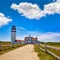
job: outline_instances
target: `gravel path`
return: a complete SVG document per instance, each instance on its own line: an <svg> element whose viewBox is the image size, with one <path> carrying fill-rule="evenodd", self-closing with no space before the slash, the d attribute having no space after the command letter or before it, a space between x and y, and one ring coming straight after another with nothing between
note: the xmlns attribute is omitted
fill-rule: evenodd
<svg viewBox="0 0 60 60"><path fill-rule="evenodd" d="M36 52L34 52L34 46L32 45L28 45L21 47L10 52L4 54L0 56L0 60L39 60L39 59Z"/></svg>

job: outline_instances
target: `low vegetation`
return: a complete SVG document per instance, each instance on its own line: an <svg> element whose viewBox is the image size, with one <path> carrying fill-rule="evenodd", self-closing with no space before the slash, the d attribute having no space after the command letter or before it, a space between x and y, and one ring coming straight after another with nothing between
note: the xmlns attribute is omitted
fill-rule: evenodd
<svg viewBox="0 0 60 60"><path fill-rule="evenodd" d="M22 44L13 44L13 45L9 42L0 42L0 46L1 44L0 49L0 55L10 51L22 46L25 46Z"/></svg>
<svg viewBox="0 0 60 60"><path fill-rule="evenodd" d="M47 48L48 50L57 55L60 56L60 50L50 49L52 48Z"/></svg>
<svg viewBox="0 0 60 60"><path fill-rule="evenodd" d="M35 50L38 54L40 60L57 60L57 59L48 53L42 51L36 46L38 45L34 45L34 48Z"/></svg>
<svg viewBox="0 0 60 60"><path fill-rule="evenodd" d="M60 42L48 42L47 45L54 46L60 48Z"/></svg>
<svg viewBox="0 0 60 60"><path fill-rule="evenodd" d="M4 45L8 44L12 44L9 42L1 42L0 40L0 44Z"/></svg>
<svg viewBox="0 0 60 60"><path fill-rule="evenodd" d="M46 49L59 56L60 56L60 50L58 50L50 48L46 48ZM40 45L41 48L45 49L45 47Z"/></svg>

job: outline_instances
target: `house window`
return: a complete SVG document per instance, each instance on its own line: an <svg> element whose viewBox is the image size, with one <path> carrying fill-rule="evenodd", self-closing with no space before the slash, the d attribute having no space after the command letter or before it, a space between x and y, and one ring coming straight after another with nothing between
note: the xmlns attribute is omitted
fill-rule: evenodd
<svg viewBox="0 0 60 60"><path fill-rule="evenodd" d="M31 40L31 37L29 37L29 40Z"/></svg>

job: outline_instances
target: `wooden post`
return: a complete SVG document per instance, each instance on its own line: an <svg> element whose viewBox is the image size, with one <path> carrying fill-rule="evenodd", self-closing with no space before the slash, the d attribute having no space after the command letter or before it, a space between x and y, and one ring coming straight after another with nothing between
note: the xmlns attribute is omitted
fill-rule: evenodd
<svg viewBox="0 0 60 60"><path fill-rule="evenodd" d="M46 46L44 46L45 50L46 53L47 51L47 43L46 41L44 45Z"/></svg>

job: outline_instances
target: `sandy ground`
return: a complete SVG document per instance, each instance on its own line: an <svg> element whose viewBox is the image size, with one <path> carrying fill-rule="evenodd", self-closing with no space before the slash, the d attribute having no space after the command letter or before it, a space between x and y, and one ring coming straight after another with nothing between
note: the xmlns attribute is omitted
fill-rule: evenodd
<svg viewBox="0 0 60 60"><path fill-rule="evenodd" d="M36 52L34 52L34 46L32 45L27 45L25 46L24 46L14 50L4 54L0 56L0 60L39 60L39 57L38 57Z"/></svg>

